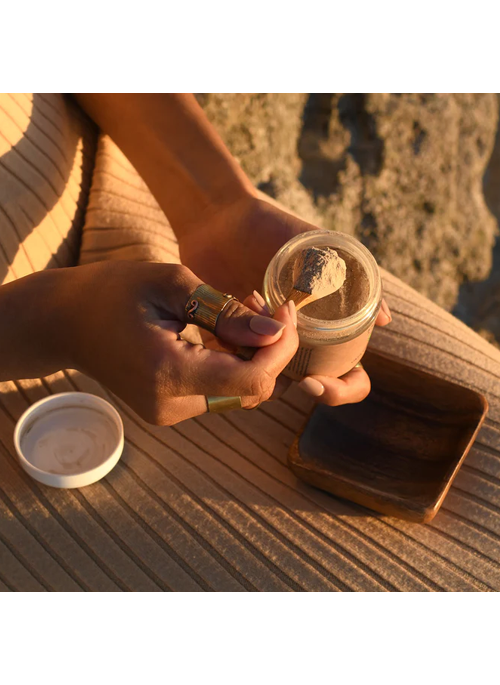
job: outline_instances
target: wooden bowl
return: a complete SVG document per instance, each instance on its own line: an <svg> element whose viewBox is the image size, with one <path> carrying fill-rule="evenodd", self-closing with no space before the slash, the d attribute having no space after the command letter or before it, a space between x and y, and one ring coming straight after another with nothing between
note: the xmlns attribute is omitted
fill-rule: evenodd
<svg viewBox="0 0 500 685"><path fill-rule="evenodd" d="M382 513L417 522L428 522L435 516L474 440L487 412L488 404L484 396L470 389L442 379L381 355L368 351L363 359L363 364L371 377L372 389L367 399L360 403L333 408L319 405L313 410L306 424L291 446L288 458L289 467L299 478L309 484Z"/></svg>

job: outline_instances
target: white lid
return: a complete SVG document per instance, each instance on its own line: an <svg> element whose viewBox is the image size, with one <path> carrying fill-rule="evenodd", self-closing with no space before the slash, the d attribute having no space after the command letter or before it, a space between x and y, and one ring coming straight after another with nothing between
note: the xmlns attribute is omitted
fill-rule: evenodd
<svg viewBox="0 0 500 685"><path fill-rule="evenodd" d="M14 433L14 442L21 466L33 478L47 485L62 488L79 488L95 482L107 475L120 459L124 445L124 430L120 415L110 403L99 397L87 393L69 392L49 396L30 406L18 420Z"/></svg>

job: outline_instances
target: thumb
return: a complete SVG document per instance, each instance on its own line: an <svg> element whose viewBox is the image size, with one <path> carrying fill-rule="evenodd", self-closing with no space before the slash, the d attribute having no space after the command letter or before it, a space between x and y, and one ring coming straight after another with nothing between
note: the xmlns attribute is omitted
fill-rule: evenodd
<svg viewBox="0 0 500 685"><path fill-rule="evenodd" d="M260 347L270 345L279 339L286 324L277 320L256 313L237 300L231 300L226 304L217 319L215 335L224 342L237 347L241 346ZM186 323L196 324L196 319L188 318L185 309L194 292L203 282L191 271L183 265L155 265L157 274L155 281L160 290L159 294L162 300L157 303L164 308L165 304L177 319Z"/></svg>
<svg viewBox="0 0 500 685"><path fill-rule="evenodd" d="M256 313L236 300L232 300L224 309L218 317L215 334L225 342L238 346L263 347L274 343L281 338L286 323Z"/></svg>
<svg viewBox="0 0 500 685"><path fill-rule="evenodd" d="M259 347L270 345L277 341L281 336L286 324L270 317L258 314L234 298L226 303L223 309L218 316L214 333L219 338L225 343L238 347L242 346ZM195 291L202 284L192 272L184 272L181 288L185 294L182 300L183 312L183 320L187 323L196 323L196 318L188 319L184 309ZM203 299L201 298L199 307L203 305Z"/></svg>

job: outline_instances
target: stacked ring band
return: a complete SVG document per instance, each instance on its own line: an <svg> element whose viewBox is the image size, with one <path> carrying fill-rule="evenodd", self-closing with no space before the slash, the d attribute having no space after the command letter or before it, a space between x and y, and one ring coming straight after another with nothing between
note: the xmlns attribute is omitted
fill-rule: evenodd
<svg viewBox="0 0 500 685"><path fill-rule="evenodd" d="M194 291L188 299L185 309L186 315L188 322L196 325L210 332L215 333L218 318L231 301L238 301L237 298L229 294L224 294L208 285L202 284Z"/></svg>

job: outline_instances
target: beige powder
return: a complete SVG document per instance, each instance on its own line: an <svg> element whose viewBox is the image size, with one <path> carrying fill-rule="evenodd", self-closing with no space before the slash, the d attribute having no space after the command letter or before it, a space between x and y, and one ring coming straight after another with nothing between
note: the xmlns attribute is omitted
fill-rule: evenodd
<svg viewBox="0 0 500 685"><path fill-rule="evenodd" d="M294 264L293 273L294 287L298 290L312 295L317 299L322 298L335 292L341 288L346 278L346 264L338 255L336 251L329 247L310 247L300 252Z"/></svg>
<svg viewBox="0 0 500 685"><path fill-rule="evenodd" d="M339 290L304 307L301 311L308 317L323 320L336 320L346 318L353 315L365 305L368 299L370 290L368 277L364 268L354 257L344 250L337 249L336 253L346 264L346 274L344 283ZM282 270L279 279L282 292L289 293L294 284L294 271L297 261L301 255L300 252L292 256Z"/></svg>

